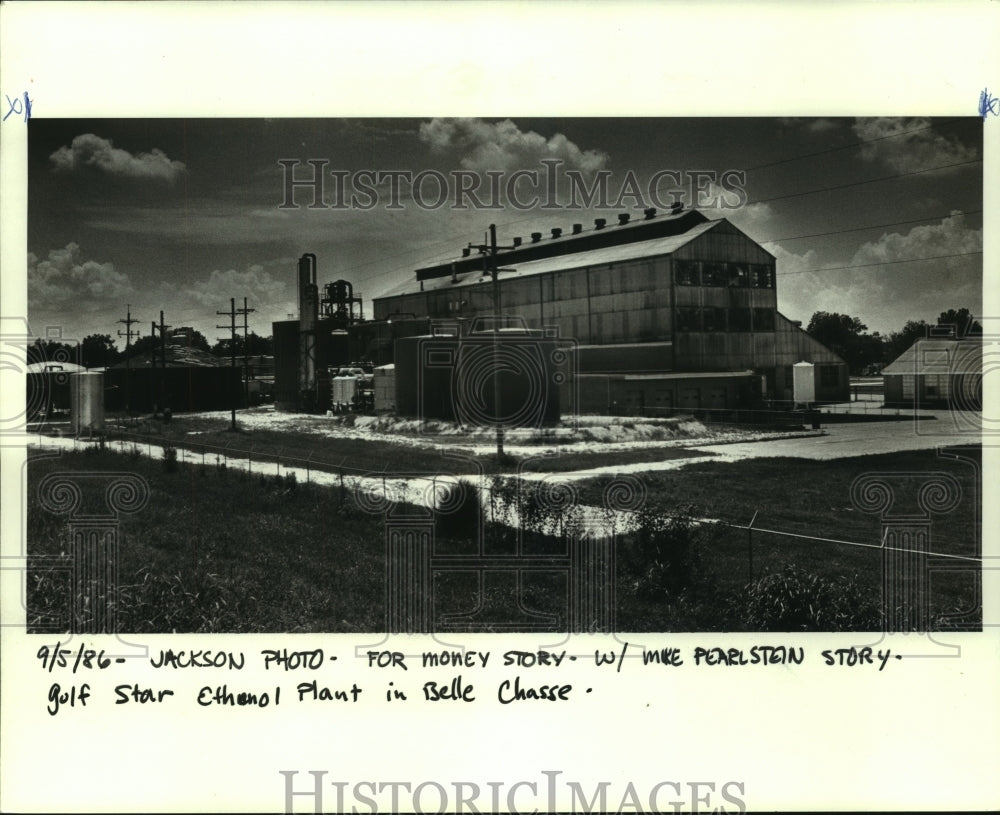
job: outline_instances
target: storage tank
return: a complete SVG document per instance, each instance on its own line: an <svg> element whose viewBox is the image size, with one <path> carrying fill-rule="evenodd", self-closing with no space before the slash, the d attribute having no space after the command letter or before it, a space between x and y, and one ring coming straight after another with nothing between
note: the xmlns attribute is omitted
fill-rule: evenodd
<svg viewBox="0 0 1000 815"><path fill-rule="evenodd" d="M811 363L802 361L793 365L793 400L795 404L808 406L816 401L815 365Z"/></svg>
<svg viewBox="0 0 1000 815"><path fill-rule="evenodd" d="M104 418L104 376L102 372L87 372L71 374L70 379L71 403L71 422L72 432L77 435L84 431L93 432L103 430Z"/></svg>
<svg viewBox="0 0 1000 815"><path fill-rule="evenodd" d="M376 413L395 412L396 408L395 389L395 364L389 364L374 369L373 373L374 395L374 409Z"/></svg>

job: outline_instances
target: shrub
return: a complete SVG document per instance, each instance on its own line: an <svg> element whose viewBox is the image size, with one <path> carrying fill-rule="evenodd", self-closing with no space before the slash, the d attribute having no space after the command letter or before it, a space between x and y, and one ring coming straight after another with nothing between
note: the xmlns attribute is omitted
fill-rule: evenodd
<svg viewBox="0 0 1000 815"><path fill-rule="evenodd" d="M624 538L620 558L633 591L638 594L652 596L673 595L690 588L705 578L700 549L707 544L714 530L695 522L689 508L681 508L675 516L665 516L645 505L636 512L636 529Z"/></svg>
<svg viewBox="0 0 1000 815"><path fill-rule="evenodd" d="M434 512L435 528L435 537L441 539L478 540L479 533L483 520L478 486L465 482L449 484L443 486L442 500L437 503L440 508Z"/></svg>
<svg viewBox="0 0 1000 815"><path fill-rule="evenodd" d="M881 629L881 616L877 602L870 592L862 589L855 578L827 579L788 564L780 573L767 575L748 585L734 601L734 615L751 631L872 631Z"/></svg>
<svg viewBox="0 0 1000 815"><path fill-rule="evenodd" d="M163 471L167 473L175 473L178 469L178 456L176 448L168 446L163 447L162 462Z"/></svg>

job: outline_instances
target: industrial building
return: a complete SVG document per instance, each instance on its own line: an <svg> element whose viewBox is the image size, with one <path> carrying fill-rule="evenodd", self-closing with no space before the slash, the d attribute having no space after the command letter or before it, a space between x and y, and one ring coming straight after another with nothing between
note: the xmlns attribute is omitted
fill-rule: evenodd
<svg viewBox="0 0 1000 815"><path fill-rule="evenodd" d="M982 365L983 345L982 338L971 339L937 338L920 339L882 371L886 406L905 407L949 408L977 411L982 409Z"/></svg>
<svg viewBox="0 0 1000 815"><path fill-rule="evenodd" d="M676 208L667 214L648 209L635 219L623 212L615 225L598 218L590 229L576 223L570 231L533 232L527 240L515 236L494 256L488 246L467 247L451 261L416 270L414 278L373 302L374 320L367 321L345 306L341 280L327 287L324 316L317 319L314 256L304 255L299 268L301 320L274 324L276 364L275 381L277 407L323 406L322 368L364 361L377 366L395 364L397 410L425 409L412 394L399 392L427 380L426 360L412 352L410 336L447 344L445 337L464 338L480 346L496 341L505 346L534 335L559 345L567 358L556 373L562 411L666 415L675 410L708 410L800 401L793 389L793 365L811 363L812 402L841 401L850 397L846 362L777 311L775 258L726 219L711 220L699 211ZM550 416L554 406L546 404L538 415ZM503 315L500 325L492 323L496 312Z"/></svg>
<svg viewBox="0 0 1000 815"><path fill-rule="evenodd" d="M173 413L246 407L246 401L241 368L231 366L229 361L189 345L189 329L175 329L161 347L132 355L107 369L105 377L105 408L109 412L149 413L168 409Z"/></svg>

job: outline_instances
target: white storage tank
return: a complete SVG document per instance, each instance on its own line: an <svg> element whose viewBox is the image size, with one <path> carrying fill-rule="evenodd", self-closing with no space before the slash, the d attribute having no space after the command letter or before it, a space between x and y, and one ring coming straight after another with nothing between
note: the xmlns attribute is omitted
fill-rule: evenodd
<svg viewBox="0 0 1000 815"><path fill-rule="evenodd" d="M374 409L376 413L395 412L396 408L395 373L395 364L389 364L384 366L376 367L373 372L374 394Z"/></svg>
<svg viewBox="0 0 1000 815"><path fill-rule="evenodd" d="M796 405L808 406L816 402L815 364L803 361L792 366L793 372L793 400Z"/></svg>
<svg viewBox="0 0 1000 815"><path fill-rule="evenodd" d="M104 420L104 376L102 372L89 372L71 373L70 380L71 402L71 423L72 431L76 436L85 431L91 432L103 430Z"/></svg>

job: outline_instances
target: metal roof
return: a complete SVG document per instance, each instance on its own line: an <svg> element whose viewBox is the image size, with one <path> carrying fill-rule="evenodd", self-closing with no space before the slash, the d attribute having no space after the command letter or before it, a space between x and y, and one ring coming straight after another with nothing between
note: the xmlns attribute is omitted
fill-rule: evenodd
<svg viewBox="0 0 1000 815"><path fill-rule="evenodd" d="M668 255L722 223L725 219L701 222L682 234L623 244L571 254L566 254L517 264L515 271L500 272L499 277L500 282L558 271L565 271L597 265ZM490 277L481 271L456 274L456 283L449 276L425 279L421 291L419 282L408 280L376 299L384 299L401 295L478 285L489 281ZM500 261L505 260L501 254Z"/></svg>
<svg viewBox="0 0 1000 815"><path fill-rule="evenodd" d="M982 339L944 339L929 338L918 340L906 351L882 371L883 375L963 374L982 373L982 363L983 343Z"/></svg>

